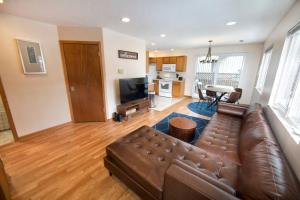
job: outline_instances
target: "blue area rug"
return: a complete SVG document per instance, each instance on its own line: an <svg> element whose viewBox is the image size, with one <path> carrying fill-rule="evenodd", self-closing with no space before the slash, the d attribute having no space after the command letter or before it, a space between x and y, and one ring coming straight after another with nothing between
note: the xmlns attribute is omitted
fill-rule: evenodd
<svg viewBox="0 0 300 200"><path fill-rule="evenodd" d="M197 123L197 126L195 132L194 138L188 143L193 144L197 141L197 140L201 134L208 122L208 120L203 119L190 116L178 113L173 112L162 120L153 126L153 128L162 132L166 134L169 134L169 120L175 117L182 117L193 120L193 121Z"/></svg>
<svg viewBox="0 0 300 200"><path fill-rule="evenodd" d="M216 106L213 106L209 108L207 108L209 104L210 103L204 102L193 102L187 105L189 106L187 106L192 112L202 115L210 117L213 116L213 115L216 111Z"/></svg>

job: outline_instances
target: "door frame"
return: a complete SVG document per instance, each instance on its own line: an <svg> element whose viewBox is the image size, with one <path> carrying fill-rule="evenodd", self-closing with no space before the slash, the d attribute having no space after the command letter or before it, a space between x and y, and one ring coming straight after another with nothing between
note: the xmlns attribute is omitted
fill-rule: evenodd
<svg viewBox="0 0 300 200"><path fill-rule="evenodd" d="M0 78L0 93L4 107L8 120L10 127L10 131L11 129L14 138L14 142L18 141L19 140L13 119L10 109L9 105L5 91L2 80L1 75Z"/></svg>
<svg viewBox="0 0 300 200"><path fill-rule="evenodd" d="M65 59L64 51L63 46L65 44L91 44L98 45L99 51L99 62L100 68L101 84L102 88L101 88L103 93L102 98L103 106L104 120L107 121L106 104L106 99L105 80L105 74L104 65L102 57L103 57L101 46L101 42L99 41L83 41L63 40L59 40L61 55L61 57L63 65L64 76L67 93L69 106L71 117L72 122L76 122L74 120L74 115L72 105L72 101L70 91L69 89L70 87Z"/></svg>

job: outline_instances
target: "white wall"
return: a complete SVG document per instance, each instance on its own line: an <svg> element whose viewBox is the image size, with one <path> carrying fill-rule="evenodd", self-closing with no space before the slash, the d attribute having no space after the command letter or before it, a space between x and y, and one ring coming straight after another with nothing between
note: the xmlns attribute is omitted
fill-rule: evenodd
<svg viewBox="0 0 300 200"><path fill-rule="evenodd" d="M240 102L243 103L248 104L250 103L255 82L255 74L257 73L259 64L261 57L263 46L263 44L244 44L246 45L223 46L219 46L221 47L216 46L212 48L212 55L224 54L241 53L245 53L246 58L245 59L245 64L241 74L240 82L239 87L243 88L243 93L242 98ZM196 66L197 58L200 56L206 55L208 49L206 46L205 48L185 49L180 49L173 52L167 51L160 51L157 53L151 52L150 56L164 56L187 55L187 70L184 76L186 80L185 89L185 95L191 96L193 84L195 79Z"/></svg>
<svg viewBox="0 0 300 200"><path fill-rule="evenodd" d="M107 106L107 118L112 118L112 113L116 111L116 106L120 103L119 92L118 79L123 78L144 77L146 74L146 45L144 40L143 40L126 35L104 28L103 29L103 37L102 39L103 43L104 55L105 71L105 75ZM129 51L138 52L138 60L122 59L118 58L118 50L124 50ZM122 74L118 73L118 69L123 69L124 73Z"/></svg>
<svg viewBox="0 0 300 200"><path fill-rule="evenodd" d="M62 26L58 26L58 31L59 39L61 40L65 40L84 41L102 41L102 30L101 28L91 27L74 27Z"/></svg>
<svg viewBox="0 0 300 200"><path fill-rule="evenodd" d="M265 106L267 106L266 112L269 120L276 135L276 136L280 143L283 150L295 172L300 181L300 161L299 157L300 153L300 145L295 142L291 137L286 129L277 117L273 112L268 105L277 70L278 68L281 55L285 39L288 31L295 25L300 21L300 1L297 1L292 7L290 11L283 19L269 36L264 45L264 49L266 49L273 45L273 52L264 88L262 94L260 94L255 90L252 102L259 102Z"/></svg>
<svg viewBox="0 0 300 200"><path fill-rule="evenodd" d="M18 135L22 136L44 129L71 121L70 116L65 84L64 79L60 53L58 42L58 35L56 26L16 17L8 15L0 14L0 34L1 32L0 42L1 46L0 51L0 71L3 83ZM44 55L47 71L47 75L23 75L22 67L16 44L15 38L23 38L40 42Z"/></svg>

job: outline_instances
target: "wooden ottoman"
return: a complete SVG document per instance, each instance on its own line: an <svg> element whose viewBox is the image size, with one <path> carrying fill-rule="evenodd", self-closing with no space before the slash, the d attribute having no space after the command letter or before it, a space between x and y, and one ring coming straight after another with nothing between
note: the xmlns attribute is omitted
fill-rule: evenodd
<svg viewBox="0 0 300 200"><path fill-rule="evenodd" d="M174 117L176 118L172 118L169 123L169 134L174 137L187 142L191 141L193 139L196 127L197 127L197 124L193 121L189 119L181 117Z"/></svg>

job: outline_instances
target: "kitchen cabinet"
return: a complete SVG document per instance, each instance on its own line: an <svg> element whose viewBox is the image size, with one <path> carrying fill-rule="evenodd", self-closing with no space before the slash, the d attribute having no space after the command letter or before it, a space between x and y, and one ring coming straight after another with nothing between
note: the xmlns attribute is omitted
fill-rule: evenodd
<svg viewBox="0 0 300 200"><path fill-rule="evenodd" d="M146 73L150 72L149 71L149 59L150 61L149 56L149 51L146 51Z"/></svg>
<svg viewBox="0 0 300 200"><path fill-rule="evenodd" d="M187 57L185 56L178 56L176 59L176 71L179 72L184 72L186 71Z"/></svg>
<svg viewBox="0 0 300 200"><path fill-rule="evenodd" d="M156 62L156 58L154 57L149 57L149 64L155 64Z"/></svg>
<svg viewBox="0 0 300 200"><path fill-rule="evenodd" d="M156 70L158 71L162 71L162 65L165 64L176 64L176 72L184 72L186 71L187 57L188 56L173 56L171 57L159 57L153 58L155 57L150 57L148 60L149 64L156 64Z"/></svg>
<svg viewBox="0 0 300 200"><path fill-rule="evenodd" d="M170 64L170 57L163 57L163 64Z"/></svg>
<svg viewBox="0 0 300 200"><path fill-rule="evenodd" d="M154 90L156 95L160 94L159 93L159 80L153 80L154 84Z"/></svg>
<svg viewBox="0 0 300 200"><path fill-rule="evenodd" d="M170 57L169 60L170 64L177 64L177 57L173 56L174 57Z"/></svg>
<svg viewBox="0 0 300 200"><path fill-rule="evenodd" d="M156 70L158 71L162 71L163 58L161 57L157 57L156 60Z"/></svg>
<svg viewBox="0 0 300 200"><path fill-rule="evenodd" d="M184 93L185 81L173 81L172 88L172 96L175 97L183 97L184 95Z"/></svg>

